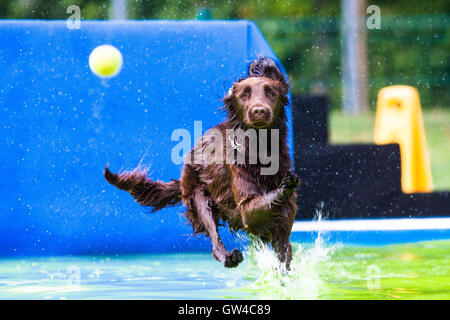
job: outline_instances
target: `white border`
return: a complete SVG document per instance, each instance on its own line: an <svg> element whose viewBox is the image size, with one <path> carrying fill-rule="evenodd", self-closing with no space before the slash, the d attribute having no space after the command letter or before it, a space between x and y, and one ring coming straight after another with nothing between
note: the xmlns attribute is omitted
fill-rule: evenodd
<svg viewBox="0 0 450 320"><path fill-rule="evenodd" d="M292 232L324 231L386 231L409 230L441 230L450 229L450 218L399 218L397 219L363 219L341 220L325 220L303 221L298 221L293 224Z"/></svg>

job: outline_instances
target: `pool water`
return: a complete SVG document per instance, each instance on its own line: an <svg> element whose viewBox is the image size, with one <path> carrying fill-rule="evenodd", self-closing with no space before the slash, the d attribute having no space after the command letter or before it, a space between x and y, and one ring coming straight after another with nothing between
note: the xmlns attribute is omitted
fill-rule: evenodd
<svg viewBox="0 0 450 320"><path fill-rule="evenodd" d="M319 236L314 243L306 244L294 243L294 258L290 272L283 272L272 250L258 243L254 243L244 251L245 261L236 269L226 269L213 259L210 253L194 253L124 256L86 256L70 257L4 258L0 260L0 299L450 299L450 240L383 246L351 246L340 244L328 244Z"/></svg>

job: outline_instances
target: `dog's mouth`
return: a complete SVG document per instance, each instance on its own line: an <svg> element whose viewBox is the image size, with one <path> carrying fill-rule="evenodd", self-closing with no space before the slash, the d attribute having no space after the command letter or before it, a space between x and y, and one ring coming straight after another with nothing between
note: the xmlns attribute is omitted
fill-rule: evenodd
<svg viewBox="0 0 450 320"><path fill-rule="evenodd" d="M249 109L248 114L247 116L249 121L248 122L251 127L256 128L265 128L269 127L272 121L272 112L270 107L263 105L257 105Z"/></svg>
<svg viewBox="0 0 450 320"><path fill-rule="evenodd" d="M269 126L270 124L270 122L266 121L255 121L257 122L252 122L252 126L256 128L264 128Z"/></svg>

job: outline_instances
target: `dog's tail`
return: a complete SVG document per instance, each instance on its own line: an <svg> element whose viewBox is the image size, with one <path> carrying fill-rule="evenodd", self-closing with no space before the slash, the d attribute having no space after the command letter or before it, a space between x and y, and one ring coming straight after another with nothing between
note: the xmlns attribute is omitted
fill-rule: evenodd
<svg viewBox="0 0 450 320"><path fill-rule="evenodd" d="M153 207L152 212L157 211L167 206L175 206L181 202L181 196L180 181L174 180L166 183L158 181L154 181L147 177L147 171L136 168L135 170L118 174L112 173L106 165L104 175L105 179L111 184L122 190L129 192L136 202L144 206Z"/></svg>

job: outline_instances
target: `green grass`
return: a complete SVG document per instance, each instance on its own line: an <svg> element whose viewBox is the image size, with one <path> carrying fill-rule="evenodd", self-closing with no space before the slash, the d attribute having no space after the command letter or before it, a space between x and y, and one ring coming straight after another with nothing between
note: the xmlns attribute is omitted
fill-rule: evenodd
<svg viewBox="0 0 450 320"><path fill-rule="evenodd" d="M432 175L434 190L450 190L450 110L442 109L436 109L432 110L424 110L423 114L427 143L430 156ZM363 143L373 143L373 136L375 117L375 113L366 113L358 115L348 115L338 111L333 111L330 115L330 141L334 144Z"/></svg>

